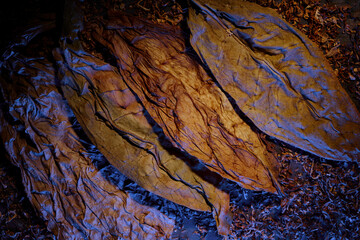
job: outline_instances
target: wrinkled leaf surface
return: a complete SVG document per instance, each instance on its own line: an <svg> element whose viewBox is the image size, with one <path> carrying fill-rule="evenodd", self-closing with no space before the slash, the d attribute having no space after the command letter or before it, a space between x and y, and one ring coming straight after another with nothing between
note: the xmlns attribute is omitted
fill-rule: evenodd
<svg viewBox="0 0 360 240"><path fill-rule="evenodd" d="M188 159L186 155L170 146L159 131L161 131L158 125L147 118L147 112L124 82L117 68L90 54L83 51L79 45L77 37L73 34L74 40L70 43L64 43L64 50L55 55L59 66L62 89L66 98L87 135L112 164L128 177L144 188L160 196L192 209L204 211L212 210L217 221L219 233L228 234L231 218L229 211L229 195L221 189L222 177L208 170L205 166L195 159Z"/></svg>
<svg viewBox="0 0 360 240"><path fill-rule="evenodd" d="M187 54L183 37L179 31L162 26L152 24L122 15L105 24L105 28L93 26L90 30L93 34L93 38L107 48L110 54L116 58L120 74L126 83L136 94L151 116L160 126L165 134L174 146L199 159L209 168L225 177L240 183L243 187L260 190L277 191L272 181L276 182L277 162L273 155L268 152L264 144L256 133L239 117L226 97L201 67L199 63Z"/></svg>
<svg viewBox="0 0 360 240"><path fill-rule="evenodd" d="M252 121L259 128L267 134L301 149L322 157L335 160L346 160L355 161L360 158L360 115L350 98L340 84L330 66L318 48L303 34L281 18L275 11L268 8L264 8L250 2L230 0L220 1L194 1L195 9L190 9L188 23L191 33L191 43L201 58L209 67L222 88L234 99L239 107Z"/></svg>
<svg viewBox="0 0 360 240"><path fill-rule="evenodd" d="M117 236L123 239L169 239L174 227L174 220L152 207L138 203L130 194L118 187L107 179L109 167L99 168L94 165L94 161L104 161L102 155L96 150L94 146L80 139L75 129L80 127L70 121L74 116L56 85L55 70L52 62L46 56L28 57L21 54L14 49L9 49L3 59L0 80L3 97L7 106L0 114L1 137L12 162L21 169L25 190L33 206L47 222L47 227L60 239L109 239ZM122 174L113 170L111 178L126 179Z"/></svg>

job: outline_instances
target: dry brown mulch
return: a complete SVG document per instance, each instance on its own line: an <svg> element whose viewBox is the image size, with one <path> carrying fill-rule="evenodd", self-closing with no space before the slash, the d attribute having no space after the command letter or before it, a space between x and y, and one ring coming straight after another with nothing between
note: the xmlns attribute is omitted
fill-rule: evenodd
<svg viewBox="0 0 360 240"><path fill-rule="evenodd" d="M44 221L37 215L26 196L21 178L20 170L14 166L2 154L0 164L0 235L0 239L6 240L9 239L53 239L53 234L47 231ZM4 153L3 149L0 153Z"/></svg>

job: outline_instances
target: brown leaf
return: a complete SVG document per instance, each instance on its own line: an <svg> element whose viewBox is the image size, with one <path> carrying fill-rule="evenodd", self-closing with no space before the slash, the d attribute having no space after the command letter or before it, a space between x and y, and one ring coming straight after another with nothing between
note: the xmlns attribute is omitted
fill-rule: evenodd
<svg viewBox="0 0 360 240"><path fill-rule="evenodd" d="M241 110L252 120L254 124L267 134L299 148L325 158L336 160L358 161L360 153L360 114L355 105L339 83L334 72L318 48L305 36L285 21L271 9L263 8L253 3L245 2L238 4L231 0L218 2L214 1L194 1L201 10L201 14L193 10L189 14L188 24L192 33L191 40L192 45L204 62L208 65L218 82L223 88L236 102ZM318 20L324 21L318 11ZM228 30L233 33L229 37Z"/></svg>

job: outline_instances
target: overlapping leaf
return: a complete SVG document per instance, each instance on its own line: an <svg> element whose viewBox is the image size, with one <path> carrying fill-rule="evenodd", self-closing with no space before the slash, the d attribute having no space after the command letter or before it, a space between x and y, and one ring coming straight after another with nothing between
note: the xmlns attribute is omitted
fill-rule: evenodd
<svg viewBox="0 0 360 240"><path fill-rule="evenodd" d="M107 239L116 236L126 239L169 239L174 227L174 220L152 207L138 203L129 193L121 189L105 177L110 166L100 169L94 165L94 161L103 162L102 155L90 144L79 138L75 129L79 127L70 121L74 116L64 98L58 91L53 62L46 56L30 57L22 55L14 48L10 48L3 57L0 82L3 96L5 101L1 106L6 106L0 114L1 138L13 163L21 169L25 190L32 204L39 213L47 222L47 227L60 239ZM122 174L113 170L113 178L126 179ZM90 152L84 145L93 150ZM28 39L22 43L27 45Z"/></svg>
<svg viewBox="0 0 360 240"><path fill-rule="evenodd" d="M232 97L243 112L252 120L254 124L267 134L306 151L328 159L357 161L360 157L360 114L345 91L338 82L334 73L318 48L303 34L281 18L275 11L244 1L227 0L223 1L203 0L193 0L194 8L190 10L188 22L191 32L191 44L202 59L209 67L222 88Z"/></svg>
<svg viewBox="0 0 360 240"><path fill-rule="evenodd" d="M185 43L180 32L164 27L151 24L126 16L122 16L105 24L105 28L93 27L87 31L93 31L93 38L107 48L110 54L116 58L120 74L131 90L135 92L149 113L152 119L157 122L173 145L205 163L207 167L227 178L238 182L246 188L266 190L272 192L276 191L272 181L276 182L276 159L269 153L259 137L236 113L226 97L196 61L185 52Z"/></svg>
<svg viewBox="0 0 360 240"><path fill-rule="evenodd" d="M124 82L123 77L116 68L96 57L83 51L79 45L76 33L70 43L64 43L64 48L61 54L56 54L60 72L60 76L63 92L81 125L91 140L114 166L118 168L121 172L144 188L158 195L177 203L193 209L204 211L212 210L217 221L219 233L228 233L231 220L229 213L229 195L221 190L222 177L210 171L196 159L192 159L182 152L171 146L159 127L155 122L150 120L147 112ZM124 50L123 57L128 53Z"/></svg>

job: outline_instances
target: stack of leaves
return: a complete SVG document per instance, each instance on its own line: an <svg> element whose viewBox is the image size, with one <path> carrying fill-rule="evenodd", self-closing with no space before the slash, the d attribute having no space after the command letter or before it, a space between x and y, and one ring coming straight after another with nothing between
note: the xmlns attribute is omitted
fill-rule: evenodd
<svg viewBox="0 0 360 240"><path fill-rule="evenodd" d="M79 236L94 236L119 235L124 238L169 237L175 222L162 212L137 202L126 191L113 185L94 164L94 158L102 155L125 176L112 169L122 179L129 178L148 191L173 202L195 210L212 212L220 234L229 235L232 222L229 181L251 190L282 193L279 162L264 134L315 155L333 160L357 161L360 155L360 113L339 84L330 66L313 43L273 11L248 2L222 1L194 1L190 5L187 22L191 33L190 42L198 56L188 48L186 36L179 27L150 22L118 11L108 10L100 16L91 12L88 7L77 2L66 1L60 48L52 50L53 57L41 56L30 58L10 49L3 57L1 88L7 106L2 117L2 137L13 162L21 167L32 202L45 218L50 221L49 228L62 238L75 234ZM69 118L78 121L88 140L81 138ZM102 153L92 152L95 147Z"/></svg>
<svg viewBox="0 0 360 240"><path fill-rule="evenodd" d="M77 131L79 127L70 108L58 87L53 60L46 52L41 52L41 42L47 39L36 37L39 33L49 33L54 22L39 27L25 34L21 43L16 43L4 54L1 69L1 85L3 101L1 115L1 137L12 162L21 169L24 186L30 201L38 212L47 222L47 227L60 239L85 239L89 237L96 239L102 239L114 236L130 239L149 238L165 239L170 237L174 226L174 220L158 210L136 200L136 195L130 195L128 191L121 187L126 179L123 175L108 165L96 148L91 144ZM37 47L38 51L36 55L27 55L22 45L28 48ZM112 172L110 177L106 172ZM111 182L109 178L116 179Z"/></svg>

